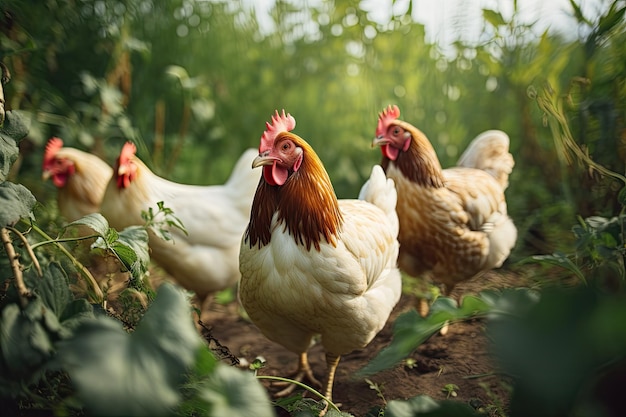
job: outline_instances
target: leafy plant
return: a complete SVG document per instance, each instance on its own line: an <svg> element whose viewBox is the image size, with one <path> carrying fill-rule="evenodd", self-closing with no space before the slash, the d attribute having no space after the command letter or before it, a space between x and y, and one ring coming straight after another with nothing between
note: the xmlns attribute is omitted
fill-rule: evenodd
<svg viewBox="0 0 626 417"><path fill-rule="evenodd" d="M482 292L475 296L471 295L464 296L461 305L457 306L456 301L448 297L438 297L433 304L427 317L422 317L414 308L400 315L394 323L392 343L379 352L377 356L357 372L357 377L363 377L371 375L394 366L406 358L418 347L447 324L479 317L496 317L517 314L524 311L537 301L538 295L535 291L525 288L518 288L499 291L488 290Z"/></svg>
<svg viewBox="0 0 626 417"><path fill-rule="evenodd" d="M28 132L18 115L7 111L0 132L0 237L3 244L0 259L0 276L6 277L0 292L0 407L11 416L34 410L61 415L203 415L214 416L233 415L271 417L273 413L267 394L254 375L218 362L195 329L188 300L181 289L169 283L160 285L155 299L132 332L120 321L105 315L99 304L103 303L103 295L95 279L64 244L81 239L94 239L92 247L96 253L112 253L137 281L143 279L149 263L146 227L132 227L119 232L108 227L107 221L99 214L88 215L66 227L87 226L93 230L93 235L77 238L51 237L37 225L33 210L37 200L26 187L6 181L8 171L18 152L17 142ZM71 260L70 265L92 284L94 306L88 299L76 297L70 289L70 281L63 263L56 260L59 254ZM155 213L148 213L146 219L152 226L161 227L161 220L154 218ZM160 204L159 209L168 225L173 214ZM59 251L43 250L49 246Z"/></svg>

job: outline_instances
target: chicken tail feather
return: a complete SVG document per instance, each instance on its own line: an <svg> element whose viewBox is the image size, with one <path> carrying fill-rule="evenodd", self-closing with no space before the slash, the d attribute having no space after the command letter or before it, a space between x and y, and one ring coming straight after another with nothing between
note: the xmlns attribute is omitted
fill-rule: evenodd
<svg viewBox="0 0 626 417"><path fill-rule="evenodd" d="M508 186L508 178L514 166L514 161L513 157L509 152L509 146L510 140L507 134L499 130L488 130L477 136L468 146L457 162L457 166L484 170L493 176L500 184L504 191Z"/></svg>
<svg viewBox="0 0 626 417"><path fill-rule="evenodd" d="M231 172L231 174L226 183L230 187L236 190L240 190L242 196L249 195L253 195L260 178L260 169L252 169L251 171L252 162L259 153L254 149L251 148L244 151L237 161Z"/></svg>
<svg viewBox="0 0 626 417"><path fill-rule="evenodd" d="M362 187L359 194L358 198L373 204L378 207L386 213L397 234L399 227L399 223L396 211L397 193L393 179L387 178L381 166L379 165L374 165L370 177Z"/></svg>

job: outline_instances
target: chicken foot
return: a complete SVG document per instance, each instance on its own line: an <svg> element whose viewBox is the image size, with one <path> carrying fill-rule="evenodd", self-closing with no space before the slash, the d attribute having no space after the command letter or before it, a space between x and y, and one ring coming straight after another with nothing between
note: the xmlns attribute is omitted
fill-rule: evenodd
<svg viewBox="0 0 626 417"><path fill-rule="evenodd" d="M306 378L310 382L320 388L322 385L315 377L309 364L308 359L307 352L300 353L298 367L292 379L296 381L301 382ZM273 395L277 397L284 397L292 393L296 389L296 384L285 382L276 382L272 385L280 386L287 385L287 387Z"/></svg>

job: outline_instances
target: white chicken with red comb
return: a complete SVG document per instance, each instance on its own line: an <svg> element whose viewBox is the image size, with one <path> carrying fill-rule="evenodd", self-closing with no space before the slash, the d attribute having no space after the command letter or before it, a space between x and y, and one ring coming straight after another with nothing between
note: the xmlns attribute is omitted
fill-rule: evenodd
<svg viewBox="0 0 626 417"><path fill-rule="evenodd" d="M362 188L358 200L338 200L323 164L311 146L303 139L290 131L295 127L295 119L284 112L273 115L271 123L267 123L253 166L264 168L254 199L249 224L241 244L240 257L241 282L239 288L240 301L253 322L266 337L298 355L299 361L295 379L300 380L307 376L313 383L317 382L308 363L307 352L315 335L319 335L326 354L327 370L322 392L331 400L334 377L340 356L365 347L383 327L401 294L401 277L396 264L398 252L398 222L395 210L396 192L393 181L386 179L380 166L374 166L370 179ZM285 395L293 389L292 385L276 395Z"/></svg>
<svg viewBox="0 0 626 417"><path fill-rule="evenodd" d="M137 155L135 145L128 141L122 148L102 203L102 213L113 227L120 230L133 225L143 225L142 211L148 211L151 207L156 213L157 203L162 202L183 224L186 234L174 227L169 228L173 240L166 241L150 231L149 245L152 259L182 286L196 293L202 306L214 292L236 285L239 278L238 256L240 242L246 227L255 190L261 172L249 168L257 152L253 149L246 150L236 162L229 178L224 184L202 186L177 183L155 175Z"/></svg>

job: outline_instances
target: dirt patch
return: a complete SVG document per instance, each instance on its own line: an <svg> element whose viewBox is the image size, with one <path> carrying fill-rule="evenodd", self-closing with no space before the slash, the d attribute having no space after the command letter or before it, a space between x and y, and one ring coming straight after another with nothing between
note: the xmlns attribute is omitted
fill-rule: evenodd
<svg viewBox="0 0 626 417"><path fill-rule="evenodd" d="M354 373L366 364L391 341L393 322L397 316L415 305L415 297L403 295L385 327L365 349L343 356L337 370L333 394L333 401L341 404L341 410L357 417L365 417L373 407L384 407L385 401L410 398L419 395L427 395L437 400L452 399L463 402L483 411L488 415L501 415L502 410L506 409L510 392L507 379L498 374L489 352L484 320L478 319L451 325L446 336L436 334L417 349L411 356L409 361L369 377L370 381L378 385L384 399L363 379L353 379ZM265 359L266 364L258 374L287 377L296 369L297 356L265 338L251 322L243 318L237 302L226 305L213 304L203 315L203 320L210 328L211 335L237 357L250 363L260 356ZM520 284L514 274L499 272L489 272L480 279L459 286L455 293L463 294L474 293L486 288L507 287ZM318 344L309 349L309 360L317 379L323 380L326 368L323 347ZM264 380L270 394L274 393L279 389ZM455 395L445 390L446 386L456 386Z"/></svg>

